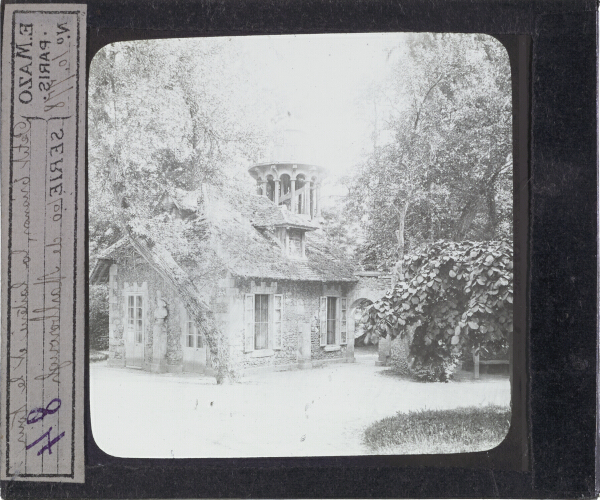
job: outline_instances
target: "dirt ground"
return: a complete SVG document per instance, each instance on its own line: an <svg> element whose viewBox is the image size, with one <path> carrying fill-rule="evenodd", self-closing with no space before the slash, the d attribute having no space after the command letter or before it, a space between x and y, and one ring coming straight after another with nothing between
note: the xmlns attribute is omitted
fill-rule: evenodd
<svg viewBox="0 0 600 500"><path fill-rule="evenodd" d="M483 375L481 380L473 381L466 373L455 383L420 383L391 376L388 368L374 366L376 355L372 350L357 351L356 363L331 365L307 370L267 373L245 377L238 383L218 387L213 379L194 375L152 374L131 369L107 368L106 361L90 365L90 403L93 435L99 447L109 454L124 457L243 457L359 455L369 453L361 442L364 429L377 420L401 412L425 408L440 409L489 404L510 405L510 386L507 376Z"/></svg>

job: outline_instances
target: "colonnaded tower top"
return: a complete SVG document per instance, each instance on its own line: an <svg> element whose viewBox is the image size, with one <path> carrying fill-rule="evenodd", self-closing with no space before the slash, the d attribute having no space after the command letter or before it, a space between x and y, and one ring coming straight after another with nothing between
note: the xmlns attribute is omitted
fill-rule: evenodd
<svg viewBox="0 0 600 500"><path fill-rule="evenodd" d="M276 122L273 143L268 161L254 165L249 168L249 173L257 182L258 194L266 196L276 204L286 206L291 213L304 215L307 219L312 220L320 217L320 197L321 181L325 174L325 169L311 163L312 157L311 145L307 139L304 124L289 113Z"/></svg>

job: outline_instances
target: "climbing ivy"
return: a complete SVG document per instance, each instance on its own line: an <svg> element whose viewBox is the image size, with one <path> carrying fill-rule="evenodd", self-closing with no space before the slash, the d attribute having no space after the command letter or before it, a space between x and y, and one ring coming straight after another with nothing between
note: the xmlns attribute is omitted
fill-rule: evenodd
<svg viewBox="0 0 600 500"><path fill-rule="evenodd" d="M421 253L407 256L404 261L405 279L399 283L381 299L367 309L362 319L368 333L394 338L409 335L410 346L409 365L414 375L419 379L444 381L450 378L461 355L482 347L507 348L508 337L513 328L513 275L512 246L506 241L468 242L438 241Z"/></svg>

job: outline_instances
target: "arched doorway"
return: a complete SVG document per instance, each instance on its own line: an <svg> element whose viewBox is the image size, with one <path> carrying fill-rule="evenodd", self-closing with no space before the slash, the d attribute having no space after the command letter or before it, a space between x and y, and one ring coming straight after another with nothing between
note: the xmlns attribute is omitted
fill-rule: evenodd
<svg viewBox="0 0 600 500"><path fill-rule="evenodd" d="M349 309L349 322L353 332L355 357L377 357L377 344L379 340L377 336L369 336L365 330L365 326L362 319L367 309L374 301L363 297L352 302Z"/></svg>

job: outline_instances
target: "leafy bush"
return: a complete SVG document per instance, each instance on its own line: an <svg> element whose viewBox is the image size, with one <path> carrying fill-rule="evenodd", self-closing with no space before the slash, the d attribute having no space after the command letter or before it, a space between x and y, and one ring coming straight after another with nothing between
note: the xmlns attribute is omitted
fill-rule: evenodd
<svg viewBox="0 0 600 500"><path fill-rule="evenodd" d="M411 332L409 362L412 373L419 379L429 381L445 381L452 377L463 353L489 346L495 351L508 346L508 337L513 328L512 247L507 241L479 242L466 242L438 241L420 254L408 256L404 260L405 279L378 301L370 306L363 317L367 331L383 336L389 335L393 339Z"/></svg>
<svg viewBox="0 0 600 500"><path fill-rule="evenodd" d="M89 334L90 338L89 347L94 350L107 350L109 346L109 316L108 285L90 285L89 290Z"/></svg>

